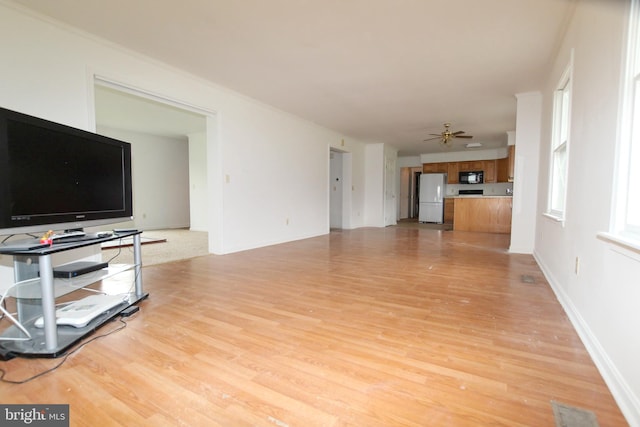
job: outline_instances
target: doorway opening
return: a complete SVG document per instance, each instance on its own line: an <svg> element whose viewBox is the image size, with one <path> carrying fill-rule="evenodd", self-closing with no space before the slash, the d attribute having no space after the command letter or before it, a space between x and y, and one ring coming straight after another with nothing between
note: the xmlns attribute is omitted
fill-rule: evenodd
<svg viewBox="0 0 640 427"><path fill-rule="evenodd" d="M352 192L352 157L351 153L338 150L334 148L330 148L329 157L329 225L330 230L334 230L347 229L351 228L351 216L350 216L352 200L351 196Z"/></svg>
<svg viewBox="0 0 640 427"><path fill-rule="evenodd" d="M400 219L418 219L419 211L419 184L422 171L422 167L402 167L400 175L401 182L400 187Z"/></svg>
<svg viewBox="0 0 640 427"><path fill-rule="evenodd" d="M95 128L98 133L131 143L134 203L134 220L122 225L144 230L186 229L196 231L209 232L208 208L209 200L207 164L207 132L208 114L175 102L96 78L94 84Z"/></svg>

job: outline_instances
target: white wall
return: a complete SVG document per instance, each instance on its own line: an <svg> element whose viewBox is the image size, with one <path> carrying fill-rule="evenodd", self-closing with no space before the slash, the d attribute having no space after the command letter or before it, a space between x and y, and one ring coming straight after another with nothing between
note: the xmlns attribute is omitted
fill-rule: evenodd
<svg viewBox="0 0 640 427"><path fill-rule="evenodd" d="M511 231L510 252L531 254L534 248L536 221L539 168L541 111L542 95L537 92L516 94L517 104L515 143L514 176L512 210L512 224Z"/></svg>
<svg viewBox="0 0 640 427"><path fill-rule="evenodd" d="M640 340L637 335L640 324L640 254L617 247L597 238L597 232L610 230L611 199L614 182L616 132L619 114L620 81L628 2L585 1L577 3L576 11L550 70L543 93L543 105L540 159L541 163L537 216L537 232L534 255L595 361L631 425L640 426ZM562 224L542 215L546 207L547 196L553 91L570 59L571 49L574 49L573 91L566 222ZM580 260L576 272L576 258Z"/></svg>
<svg viewBox="0 0 640 427"><path fill-rule="evenodd" d="M379 143L367 145L365 149L365 163L367 168L366 173L367 179L365 185L365 191L366 209L364 221L365 226L380 227L384 227L385 225L384 168L385 164L384 149L384 144Z"/></svg>
<svg viewBox="0 0 640 427"><path fill-rule="evenodd" d="M189 145L189 179L190 229L194 231L207 231L208 227L207 219L208 215L208 211L207 200L209 192L207 184L207 160L206 133L195 133L188 135Z"/></svg>
<svg viewBox="0 0 640 427"><path fill-rule="evenodd" d="M209 232L209 251L221 254L325 234L329 232L328 147L336 147L348 154L351 191L345 193L345 207L352 209L344 215L345 228L362 227L370 205L365 202L365 184L370 177L382 174L382 164L367 165L365 143L301 119L171 67L43 18L13 5L0 3L0 106L86 130L95 130L94 76L121 86L180 103L203 113L207 117L206 155L206 199L197 204L205 207L200 218ZM13 281L11 257L0 256L0 280ZM72 255L99 260L99 248L80 252ZM66 256L54 256L54 264L70 261ZM377 197L382 200L382 190L380 186ZM373 203L377 215L383 215Z"/></svg>
<svg viewBox="0 0 640 427"><path fill-rule="evenodd" d="M98 127L97 133L132 143L132 171L134 206L134 219L131 225L141 230L148 230L168 228L182 228L189 227L190 221L189 180L189 140L175 139L103 127Z"/></svg>
<svg viewBox="0 0 640 427"><path fill-rule="evenodd" d="M384 226L397 225L399 192L398 187L400 185L399 180L399 169L397 166L398 160L398 150L391 146L385 144L384 147Z"/></svg>
<svg viewBox="0 0 640 427"><path fill-rule="evenodd" d="M366 156L366 144L345 137L331 142L331 148L338 148L343 154L343 177L344 181L343 204L343 229L350 229L362 227L365 225L365 212L371 208L365 203L366 187L366 182L379 171L369 171L367 167Z"/></svg>
<svg viewBox="0 0 640 427"><path fill-rule="evenodd" d="M10 5L1 4L0 10L0 67L3 71L0 92L0 106L80 128L94 130L93 76L98 75L106 80L209 112L206 154L207 158L208 226L210 233L210 248L218 253L225 253L324 234L329 231L328 180L328 146L335 146L351 154L352 182L350 227L363 226L366 207L364 200L365 183L370 173L365 165L364 143L319 126L147 58L49 21Z"/></svg>
<svg viewBox="0 0 640 427"><path fill-rule="evenodd" d="M344 229L349 229L354 228L352 225L353 203L354 188L353 185L353 157L352 153L341 153L342 161L342 199L341 204L342 208L341 227Z"/></svg>

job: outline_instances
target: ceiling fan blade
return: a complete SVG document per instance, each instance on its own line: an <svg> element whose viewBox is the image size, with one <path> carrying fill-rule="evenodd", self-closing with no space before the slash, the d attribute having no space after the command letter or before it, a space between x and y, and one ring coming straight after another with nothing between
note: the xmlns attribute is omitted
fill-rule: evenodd
<svg viewBox="0 0 640 427"><path fill-rule="evenodd" d="M428 134L434 137L423 140L424 141L429 141L433 140L440 139L443 145L451 145L453 138L471 138L474 136L468 135L462 135L467 132L463 131L450 132L450 123L444 123L445 131L439 134L433 133Z"/></svg>

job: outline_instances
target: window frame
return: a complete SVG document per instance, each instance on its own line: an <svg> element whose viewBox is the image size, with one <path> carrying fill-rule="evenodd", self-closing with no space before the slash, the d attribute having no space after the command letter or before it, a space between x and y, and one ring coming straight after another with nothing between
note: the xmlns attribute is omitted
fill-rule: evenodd
<svg viewBox="0 0 640 427"><path fill-rule="evenodd" d="M554 92L553 105L553 115L551 141L549 155L549 175L546 216L563 223L566 217L566 209L569 169L569 163L571 132L571 107L573 95L573 51L572 49L569 62L561 76ZM564 165L560 167L559 161L563 161ZM562 172L562 176L557 175Z"/></svg>
<svg viewBox="0 0 640 427"><path fill-rule="evenodd" d="M635 210L640 206L640 195L630 184L633 173L639 173L633 171L632 166L633 156L640 158L640 0L631 0L626 44L626 54L624 72L621 87L621 100L619 130L619 135L616 146L616 173L613 191L613 198L611 218L610 237L616 237L629 246L640 247L640 220L635 224L630 223L629 219L630 203L634 203Z"/></svg>
<svg viewBox="0 0 640 427"><path fill-rule="evenodd" d="M618 130L614 168L614 182L612 188L612 198L609 231L597 233L597 237L614 245L612 249L640 262L640 232L627 228L628 200L634 197L635 203L640 203L640 194L632 194L629 184L631 173L632 149L636 149L635 154L640 156L640 0L630 0L625 56L623 60L623 74L621 79Z"/></svg>

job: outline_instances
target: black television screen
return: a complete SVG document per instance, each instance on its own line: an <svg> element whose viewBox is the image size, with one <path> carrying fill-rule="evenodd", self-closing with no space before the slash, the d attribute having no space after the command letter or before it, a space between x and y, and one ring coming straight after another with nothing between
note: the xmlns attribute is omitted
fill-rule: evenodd
<svg viewBox="0 0 640 427"><path fill-rule="evenodd" d="M131 148L129 143L5 109L0 109L0 234L10 234L56 230L74 229L132 220Z"/></svg>

